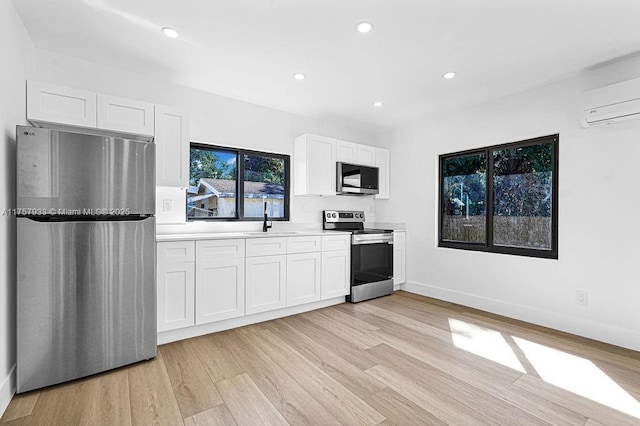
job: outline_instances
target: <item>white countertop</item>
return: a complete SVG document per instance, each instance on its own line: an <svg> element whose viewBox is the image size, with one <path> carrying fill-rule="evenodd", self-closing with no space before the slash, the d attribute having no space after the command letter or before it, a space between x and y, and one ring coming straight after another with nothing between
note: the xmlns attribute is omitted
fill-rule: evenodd
<svg viewBox="0 0 640 426"><path fill-rule="evenodd" d="M318 236L332 234L345 234L345 232L339 231L326 231L321 229L318 230L284 231L274 231L262 232L258 231L250 232L217 232L195 233L169 234L156 235L156 241L160 242L169 241L200 240L207 239L235 239L258 238L281 237L310 236Z"/></svg>

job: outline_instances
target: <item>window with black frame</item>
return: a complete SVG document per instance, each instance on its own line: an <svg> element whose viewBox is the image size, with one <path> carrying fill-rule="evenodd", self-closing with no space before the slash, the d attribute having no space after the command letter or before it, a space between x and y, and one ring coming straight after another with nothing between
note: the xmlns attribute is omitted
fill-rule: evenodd
<svg viewBox="0 0 640 426"><path fill-rule="evenodd" d="M289 165L290 157L286 155L216 146L191 142L189 187L187 199L187 219L192 220L262 220L265 209L270 220L289 220Z"/></svg>
<svg viewBox="0 0 640 426"><path fill-rule="evenodd" d="M440 191L439 246L444 247L484 251L557 259L558 255L558 146L559 134L512 143L440 156Z"/></svg>

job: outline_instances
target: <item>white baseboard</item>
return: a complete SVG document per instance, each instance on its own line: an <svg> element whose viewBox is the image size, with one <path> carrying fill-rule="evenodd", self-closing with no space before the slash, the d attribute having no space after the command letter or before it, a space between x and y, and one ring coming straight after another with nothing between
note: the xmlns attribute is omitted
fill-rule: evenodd
<svg viewBox="0 0 640 426"><path fill-rule="evenodd" d="M531 323L603 342L637 351L640 351L640 333L635 330L604 324L587 319L551 311L507 302L499 300L420 283L407 281L401 288L406 291L478 309Z"/></svg>
<svg viewBox="0 0 640 426"><path fill-rule="evenodd" d="M335 298L271 311L225 320L173 330L158 333L157 339L159 345L212 333L239 327L292 315L334 305L345 302L345 296Z"/></svg>
<svg viewBox="0 0 640 426"><path fill-rule="evenodd" d="M16 365L14 364L9 374L0 385L0 417L3 415L9 404L16 390Z"/></svg>

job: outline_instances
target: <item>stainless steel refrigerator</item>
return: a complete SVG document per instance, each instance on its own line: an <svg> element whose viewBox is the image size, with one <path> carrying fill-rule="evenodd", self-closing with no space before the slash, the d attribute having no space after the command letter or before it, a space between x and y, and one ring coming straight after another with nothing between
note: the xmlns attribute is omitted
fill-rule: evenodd
<svg viewBox="0 0 640 426"><path fill-rule="evenodd" d="M17 392L23 392L90 375L156 356L155 231L155 147L153 142L106 135L17 126Z"/></svg>

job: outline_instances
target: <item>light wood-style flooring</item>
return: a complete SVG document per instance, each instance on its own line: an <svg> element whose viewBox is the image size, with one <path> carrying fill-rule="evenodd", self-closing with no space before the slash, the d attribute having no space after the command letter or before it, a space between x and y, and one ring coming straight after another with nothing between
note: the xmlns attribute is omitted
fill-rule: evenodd
<svg viewBox="0 0 640 426"><path fill-rule="evenodd" d="M640 357L639 353L410 293L398 292L391 296L356 304L346 304L160 346L157 359L80 380L14 397L0 422L4 425L93 425L164 424L173 425L254 425L258 424L367 425L445 425L640 425Z"/></svg>

